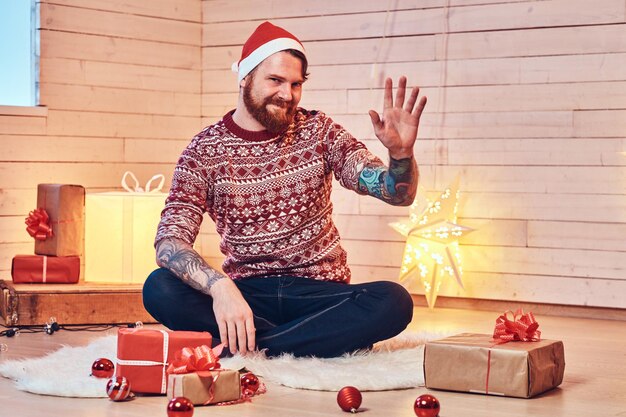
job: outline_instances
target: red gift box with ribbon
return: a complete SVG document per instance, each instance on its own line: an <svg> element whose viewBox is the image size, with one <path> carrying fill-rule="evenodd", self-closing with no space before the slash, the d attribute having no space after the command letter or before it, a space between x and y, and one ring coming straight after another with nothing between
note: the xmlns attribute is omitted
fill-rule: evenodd
<svg viewBox="0 0 626 417"><path fill-rule="evenodd" d="M424 356L424 371L426 388L525 398L530 398L560 385L563 379L565 363L564 358L564 347L562 341L541 339L538 324L531 313L525 314L519 309L515 314L507 312L497 318L493 335L465 333L430 342L425 345Z"/></svg>
<svg viewBox="0 0 626 417"><path fill-rule="evenodd" d="M28 234L34 239L35 245L34 253L39 255L62 256L79 256L83 254L85 195L85 190L81 185L58 184L38 184L37 193L37 207L31 211L25 221Z"/></svg>
<svg viewBox="0 0 626 417"><path fill-rule="evenodd" d="M56 257L51 257L39 255L17 255L12 259L11 275L14 283L64 283L73 284L78 282L80 274L80 259L78 256Z"/></svg>
<svg viewBox="0 0 626 417"><path fill-rule="evenodd" d="M171 331L151 329L131 329L123 328L118 330L116 376L122 376L127 378L133 392L165 394L167 387L167 369L174 359L176 353L186 347L193 348L204 345L211 346L212 336L207 332L179 331Z"/></svg>

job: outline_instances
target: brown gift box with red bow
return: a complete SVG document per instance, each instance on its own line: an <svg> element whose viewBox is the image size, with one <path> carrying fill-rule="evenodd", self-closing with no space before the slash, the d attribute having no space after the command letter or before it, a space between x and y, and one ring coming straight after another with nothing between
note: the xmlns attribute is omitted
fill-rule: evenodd
<svg viewBox="0 0 626 417"><path fill-rule="evenodd" d="M81 185L57 184L38 184L37 195L37 205L36 209L43 208L46 212L49 218L48 226L52 228L52 236L48 236L43 239L35 238L35 254L55 256L79 256L83 254L85 190Z"/></svg>
<svg viewBox="0 0 626 417"><path fill-rule="evenodd" d="M167 368L174 359L176 353L187 347L192 348L203 345L211 346L212 340L211 334L207 332L181 331L171 331L152 329L132 329L120 328L118 332L116 376L122 376L127 378L133 392L165 394L167 381Z"/></svg>
<svg viewBox="0 0 626 417"><path fill-rule="evenodd" d="M240 399L240 380L239 371L225 369L221 370L206 371L183 374L170 374L168 382L167 393L168 399L182 396L187 398L195 405L205 405L236 400Z"/></svg>
<svg viewBox="0 0 626 417"><path fill-rule="evenodd" d="M425 384L427 388L525 398L530 398L560 385L563 379L565 363L563 342L554 340L495 342L492 335L482 334L464 333L427 343L424 352L424 368Z"/></svg>
<svg viewBox="0 0 626 417"><path fill-rule="evenodd" d="M72 284L78 282L80 274L80 258L76 256L58 257L50 257L38 255L16 255L12 261L11 275L14 283L65 283Z"/></svg>

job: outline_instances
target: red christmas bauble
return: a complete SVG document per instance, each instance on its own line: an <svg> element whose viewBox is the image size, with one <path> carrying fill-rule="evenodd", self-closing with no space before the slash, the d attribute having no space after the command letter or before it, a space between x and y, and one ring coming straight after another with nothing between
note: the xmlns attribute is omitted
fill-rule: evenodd
<svg viewBox="0 0 626 417"><path fill-rule="evenodd" d="M194 406L192 402L188 398L184 397L173 397L169 402L167 406L167 413L168 417L192 417L194 412Z"/></svg>
<svg viewBox="0 0 626 417"><path fill-rule="evenodd" d="M343 411L349 412L356 413L362 402L362 396L360 391L356 388L352 386L346 386L339 391L337 395L337 402L340 407Z"/></svg>
<svg viewBox="0 0 626 417"><path fill-rule="evenodd" d="M108 395L111 400L116 401L123 401L128 399L132 397L131 388L129 381L124 377L117 377L114 379L110 379L107 384L106 390Z"/></svg>
<svg viewBox="0 0 626 417"><path fill-rule="evenodd" d="M255 394L260 386L260 382L257 376L250 372L242 374L240 378L241 386L241 391L244 396L251 396Z"/></svg>
<svg viewBox="0 0 626 417"><path fill-rule="evenodd" d="M106 358L99 358L92 364L92 368L91 375L98 378L111 378L114 373L114 365L112 361Z"/></svg>
<svg viewBox="0 0 626 417"><path fill-rule="evenodd" d="M428 394L423 394L418 397L415 401L414 406L414 411L417 417L436 417L439 415L440 407L439 401L433 396Z"/></svg>

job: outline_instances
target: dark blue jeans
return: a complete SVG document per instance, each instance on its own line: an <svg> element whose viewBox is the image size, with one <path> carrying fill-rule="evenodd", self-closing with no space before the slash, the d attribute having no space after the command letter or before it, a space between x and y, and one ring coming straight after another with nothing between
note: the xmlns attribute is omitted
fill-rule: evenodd
<svg viewBox="0 0 626 417"><path fill-rule="evenodd" d="M257 349L267 349L268 356L274 356L284 353L292 353L297 356L335 357L347 352L370 347L374 343L394 336L404 330L412 318L413 306L411 297L403 287L396 283L385 281L356 284L317 281L309 278L289 276L239 279L234 281L253 312L256 331ZM209 331L215 338L220 336L212 306L212 298L190 287L163 267L154 271L144 284L143 299L146 310L157 320L172 330Z"/></svg>

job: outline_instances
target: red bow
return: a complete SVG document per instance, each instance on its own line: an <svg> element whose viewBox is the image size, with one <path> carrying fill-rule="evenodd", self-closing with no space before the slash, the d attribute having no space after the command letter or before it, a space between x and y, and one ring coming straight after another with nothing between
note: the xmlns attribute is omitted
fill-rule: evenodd
<svg viewBox="0 0 626 417"><path fill-rule="evenodd" d="M26 218L25 223L28 227L26 229L30 236L38 240L43 241L50 237L52 237L53 233L50 225L50 221L49 216L45 209L41 208L37 208L29 213L28 217Z"/></svg>
<svg viewBox="0 0 626 417"><path fill-rule="evenodd" d="M193 348L186 347L176 353L174 359L167 369L167 374L181 374L216 370L220 368L219 357L224 347L223 343L212 349L209 346L205 345Z"/></svg>
<svg viewBox="0 0 626 417"><path fill-rule="evenodd" d="M539 324L535 319L531 311L525 315L522 309L518 309L514 315L512 311L507 311L496 319L496 323L493 335L493 338L500 341L499 343L505 343L511 341L522 341L526 342L533 341L539 341L541 333L538 329ZM508 318L509 313L513 316L512 320Z"/></svg>

